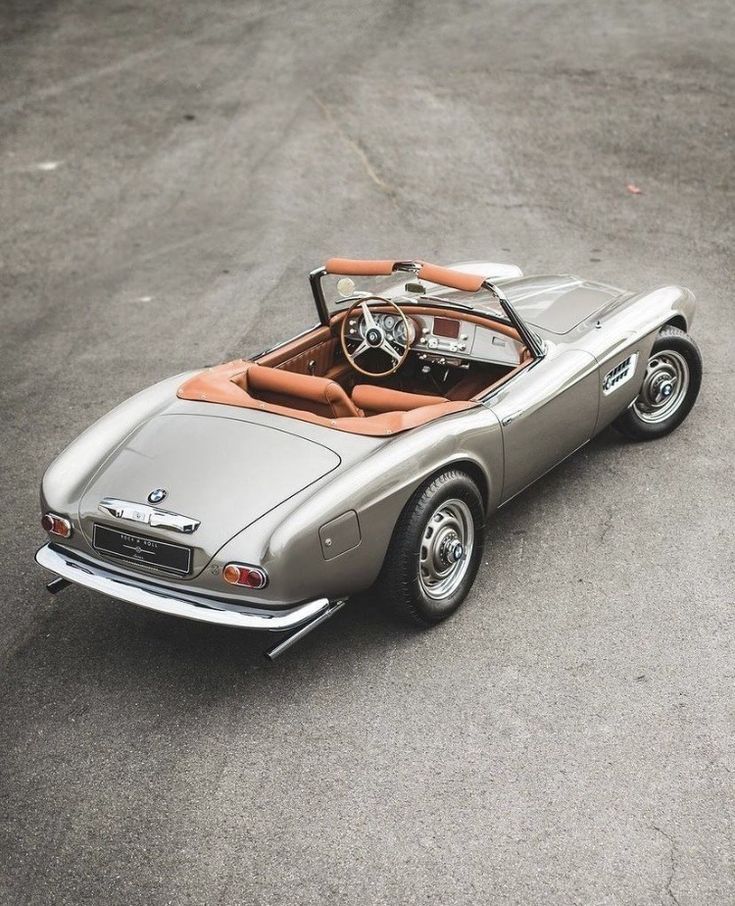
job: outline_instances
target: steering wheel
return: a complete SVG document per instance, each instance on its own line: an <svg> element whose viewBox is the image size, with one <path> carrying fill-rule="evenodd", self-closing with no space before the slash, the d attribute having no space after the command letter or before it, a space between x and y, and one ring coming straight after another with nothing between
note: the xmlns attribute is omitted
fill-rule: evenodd
<svg viewBox="0 0 735 906"><path fill-rule="evenodd" d="M408 319L402 310L393 302L378 296L370 296L357 299L347 312L341 323L340 336L343 352L349 364L359 373L372 377L384 377L394 373L404 364L410 349L413 331ZM405 344L393 337L389 340L382 325L376 321L371 310L370 301L394 309L404 325ZM392 361L391 367L384 371L372 371L362 367L354 360L371 349L379 349L388 355ZM352 337L347 334L347 326L357 308L361 309L365 325L364 336L360 334ZM348 346L348 342L359 342L358 346L351 352Z"/></svg>

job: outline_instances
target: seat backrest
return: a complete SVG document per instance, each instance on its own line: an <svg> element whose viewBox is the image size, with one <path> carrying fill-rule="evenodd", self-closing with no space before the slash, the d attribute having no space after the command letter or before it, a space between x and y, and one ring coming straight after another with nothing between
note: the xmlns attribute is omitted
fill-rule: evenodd
<svg viewBox="0 0 735 906"><path fill-rule="evenodd" d="M440 396L399 391L381 386L364 384L355 386L352 393L352 402L368 413L383 413L397 411L411 411L418 408L449 402L447 398Z"/></svg>
<svg viewBox="0 0 735 906"><path fill-rule="evenodd" d="M247 390L252 396L266 402L308 411L331 418L353 417L362 415L341 386L335 381L324 378L253 364L247 370L246 378Z"/></svg>

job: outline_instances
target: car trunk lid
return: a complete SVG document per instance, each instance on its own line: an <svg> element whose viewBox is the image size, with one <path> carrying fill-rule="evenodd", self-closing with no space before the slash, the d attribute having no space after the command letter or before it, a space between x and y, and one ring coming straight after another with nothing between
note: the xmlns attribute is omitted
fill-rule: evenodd
<svg viewBox="0 0 735 906"><path fill-rule="evenodd" d="M105 532L107 556L124 564L150 571L145 553L135 554L138 536L192 549L189 576L198 574L226 541L274 508L338 467L341 458L326 446L279 428L229 417L174 413L158 415L143 424L105 461L84 492L80 504L79 519L87 541L94 545L95 524L131 534L129 561L109 552L110 534ZM200 523L191 533L153 524L157 519L147 520L149 507ZM99 505L107 498L144 506L127 508L120 519ZM166 492L164 498L156 502L149 501L150 493L159 489Z"/></svg>

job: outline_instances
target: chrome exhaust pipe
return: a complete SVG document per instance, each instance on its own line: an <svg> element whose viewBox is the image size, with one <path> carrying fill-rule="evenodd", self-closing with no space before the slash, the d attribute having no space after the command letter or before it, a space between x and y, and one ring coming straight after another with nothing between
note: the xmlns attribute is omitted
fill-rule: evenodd
<svg viewBox="0 0 735 906"><path fill-rule="evenodd" d="M309 622L303 625L294 631L284 639L274 646L263 653L268 660L273 661L318 626L330 618L347 603L347 598L333 602L326 610Z"/></svg>
<svg viewBox="0 0 735 906"><path fill-rule="evenodd" d="M48 592L55 595L73 583L62 577L56 577L47 584L46 588Z"/></svg>

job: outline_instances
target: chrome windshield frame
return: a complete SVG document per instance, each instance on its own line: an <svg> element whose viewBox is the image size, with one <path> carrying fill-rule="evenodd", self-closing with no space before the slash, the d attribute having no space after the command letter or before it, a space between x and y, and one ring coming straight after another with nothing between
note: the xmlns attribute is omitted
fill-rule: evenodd
<svg viewBox="0 0 735 906"><path fill-rule="evenodd" d="M535 358L542 358L545 354L545 347L542 341L525 323L515 310L501 289L488 279L483 281L481 288L486 290L497 302L506 316L507 322L517 330L524 343ZM329 309L324 295L322 279L329 273L323 265L310 272L309 279L320 323L325 326L330 326L331 320ZM476 309L470 306L445 300L429 302L423 299L416 304L431 304L444 307L450 307L486 318L490 322L495 321L506 322L490 312ZM399 261L394 264L393 273L398 272L417 273L421 266L421 262L407 261Z"/></svg>

